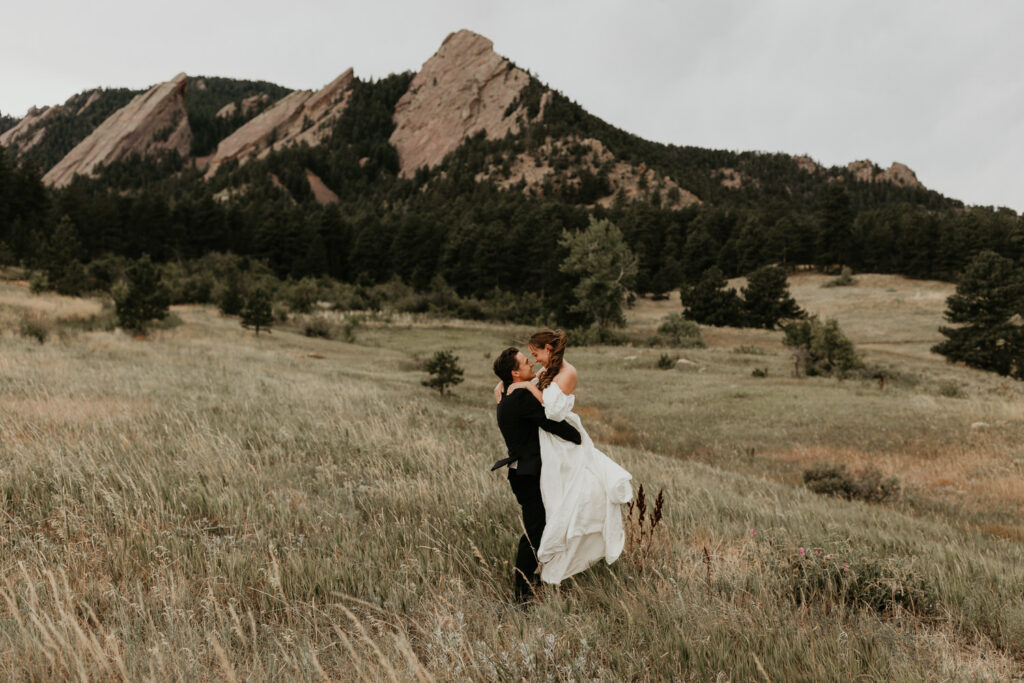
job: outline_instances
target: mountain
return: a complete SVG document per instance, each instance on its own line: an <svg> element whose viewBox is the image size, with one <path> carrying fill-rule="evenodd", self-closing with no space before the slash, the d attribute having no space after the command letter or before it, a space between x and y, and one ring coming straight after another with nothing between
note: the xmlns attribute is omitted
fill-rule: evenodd
<svg viewBox="0 0 1024 683"><path fill-rule="evenodd" d="M212 251L229 251L260 259L281 276L327 275L350 282L376 283L396 278L421 289L440 277L462 294L563 291L574 283L559 271L562 231L584 228L592 214L618 223L640 263L637 290L662 292L699 277L711 265L733 277L767 263L837 265L923 277L952 278L975 252L988 248L1017 259L1024 255L1024 228L1015 212L973 207L923 187L912 170L897 162L885 169L866 159L828 168L803 155L743 152L654 143L606 123L494 50L489 39L466 30L450 34L419 70L367 81L347 67L320 90L293 91L267 82L180 74L145 91L95 90L82 92L61 105L33 110L21 120L0 119L0 176L17 180L0 186L0 246L25 263L39 257L63 215L73 225L82 262L113 255L171 260L198 258Z"/></svg>

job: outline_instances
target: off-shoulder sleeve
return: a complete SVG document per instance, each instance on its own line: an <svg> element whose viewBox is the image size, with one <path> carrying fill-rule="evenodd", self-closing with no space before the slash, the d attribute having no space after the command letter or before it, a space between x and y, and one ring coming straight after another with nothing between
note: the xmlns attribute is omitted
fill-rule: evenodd
<svg viewBox="0 0 1024 683"><path fill-rule="evenodd" d="M556 382L552 382L542 393L545 413L548 419L555 421L559 421L564 420L574 407L575 395L566 396Z"/></svg>

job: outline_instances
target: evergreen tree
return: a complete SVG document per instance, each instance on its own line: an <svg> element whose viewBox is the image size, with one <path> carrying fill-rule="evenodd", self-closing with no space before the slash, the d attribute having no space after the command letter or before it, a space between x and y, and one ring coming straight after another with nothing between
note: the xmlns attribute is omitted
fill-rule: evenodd
<svg viewBox="0 0 1024 683"><path fill-rule="evenodd" d="M950 361L960 361L972 367L996 372L1002 375L1024 380L1024 270L1011 260L990 251L983 251L972 260L957 284L956 293L947 299L946 319L960 327L942 327L938 330L948 338L931 349L945 356Z"/></svg>
<svg viewBox="0 0 1024 683"><path fill-rule="evenodd" d="M742 289L743 307L746 326L773 329L783 321L804 317L805 314L790 295L785 271L777 265L766 265L748 275L748 285Z"/></svg>
<svg viewBox="0 0 1024 683"><path fill-rule="evenodd" d="M850 264L854 261L853 216L850 197L843 185L834 183L825 186L820 217L818 256L819 264L825 266L836 264Z"/></svg>
<svg viewBox="0 0 1024 683"><path fill-rule="evenodd" d="M169 311L169 293L160 280L160 274L147 255L145 255L127 269L124 280L114 289L115 309L119 323L122 328L144 334L146 326L150 321L161 320L167 316Z"/></svg>
<svg viewBox="0 0 1024 683"><path fill-rule="evenodd" d="M249 294L241 311L241 325L245 328L254 328L257 337L261 328L269 330L273 323L272 302L269 294L263 287L257 287Z"/></svg>
<svg viewBox="0 0 1024 683"><path fill-rule="evenodd" d="M600 220L591 217L588 228L578 233L563 232L559 244L570 252L560 266L561 272L581 278L573 290L577 302L572 310L585 315L598 330L613 325L622 326L625 322L622 309L625 296L634 283L638 268L637 259L624 240L621 232L617 226L606 219Z"/></svg>
<svg viewBox="0 0 1024 683"><path fill-rule="evenodd" d="M236 315L240 314L245 304L245 300L242 283L242 278L237 268L231 267L224 278L224 283L218 297L218 304L220 312L226 315Z"/></svg>
<svg viewBox="0 0 1024 683"><path fill-rule="evenodd" d="M457 365L458 358L450 351L437 351L425 365L425 369L432 376L421 383L425 386L438 389L443 397L446 388L463 382L463 369Z"/></svg>
<svg viewBox="0 0 1024 683"><path fill-rule="evenodd" d="M716 265L706 269L696 284L682 287L680 294L685 317L698 323L716 326L741 326L743 321L742 302L734 289L729 288L725 277Z"/></svg>

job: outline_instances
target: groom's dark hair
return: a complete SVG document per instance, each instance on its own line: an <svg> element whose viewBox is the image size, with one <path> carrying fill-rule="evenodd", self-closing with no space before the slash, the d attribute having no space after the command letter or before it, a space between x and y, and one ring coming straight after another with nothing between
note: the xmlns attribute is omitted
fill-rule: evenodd
<svg viewBox="0 0 1024 683"><path fill-rule="evenodd" d="M514 347L509 347L502 351L494 362L493 368L496 375L503 383L506 388L514 382L511 373L518 367L517 356L519 352L518 348Z"/></svg>

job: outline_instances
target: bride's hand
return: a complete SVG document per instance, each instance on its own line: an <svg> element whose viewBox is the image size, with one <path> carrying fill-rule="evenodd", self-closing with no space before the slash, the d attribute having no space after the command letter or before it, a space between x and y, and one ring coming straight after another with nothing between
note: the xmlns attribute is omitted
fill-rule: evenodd
<svg viewBox="0 0 1024 683"><path fill-rule="evenodd" d="M532 383L527 381L521 381L513 383L509 386L506 393L510 394L517 389L524 388L528 387Z"/></svg>

